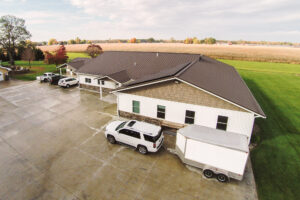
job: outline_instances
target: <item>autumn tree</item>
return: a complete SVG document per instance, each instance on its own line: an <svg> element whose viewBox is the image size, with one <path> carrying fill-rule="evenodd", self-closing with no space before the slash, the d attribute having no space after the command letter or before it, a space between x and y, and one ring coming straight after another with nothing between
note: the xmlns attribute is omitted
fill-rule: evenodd
<svg viewBox="0 0 300 200"><path fill-rule="evenodd" d="M51 45L58 44L58 41L56 39L52 38L50 40L49 38L48 45Z"/></svg>
<svg viewBox="0 0 300 200"><path fill-rule="evenodd" d="M102 52L103 54L103 51L101 47L101 46L93 44L90 44L87 48L86 50L87 54L93 58L94 58L101 54Z"/></svg>
<svg viewBox="0 0 300 200"><path fill-rule="evenodd" d="M54 61L57 67L60 64L66 63L68 58L65 46L63 45L61 45L57 51L55 53L55 61Z"/></svg>
<svg viewBox="0 0 300 200"><path fill-rule="evenodd" d="M185 44L192 44L193 42L193 38L186 38L184 41Z"/></svg>
<svg viewBox="0 0 300 200"><path fill-rule="evenodd" d="M31 61L34 61L35 59L35 54L33 48L29 47L27 47L23 52L21 58L21 59L29 62L29 65L31 69Z"/></svg>
<svg viewBox="0 0 300 200"><path fill-rule="evenodd" d="M16 48L20 42L22 42L30 38L32 36L31 35L25 26L25 20L14 16L9 15L5 15L0 18L0 45L7 53L9 57L10 64L14 66L14 59Z"/></svg>
<svg viewBox="0 0 300 200"><path fill-rule="evenodd" d="M67 53L66 51L66 47L65 49L64 45L61 45L55 52L54 54L49 53L51 52L45 51L45 58L44 62L48 64L56 64L57 67L60 64L66 63L68 59Z"/></svg>
<svg viewBox="0 0 300 200"><path fill-rule="evenodd" d="M137 41L137 39L136 38L132 38L128 41L131 43L136 43Z"/></svg>

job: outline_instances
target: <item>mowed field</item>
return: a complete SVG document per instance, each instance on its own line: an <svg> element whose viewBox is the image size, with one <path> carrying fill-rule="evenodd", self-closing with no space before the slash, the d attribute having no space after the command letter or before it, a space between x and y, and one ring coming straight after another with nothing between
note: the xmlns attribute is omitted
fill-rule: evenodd
<svg viewBox="0 0 300 200"><path fill-rule="evenodd" d="M138 43L134 44L126 43L101 43L99 44L103 49L105 51L141 51L164 52L193 53L202 54L215 58L220 59L240 60L257 61L274 62L291 63L296 63L300 64L300 48L292 47L261 46L237 45L216 45L194 44L170 43ZM68 52L84 52L89 44L74 44L72 45L65 45ZM40 49L44 51L55 51L58 47L58 45L53 45L51 46L39 46Z"/></svg>
<svg viewBox="0 0 300 200"><path fill-rule="evenodd" d="M298 191L300 187L300 94L300 65L292 64L270 63L227 60L219 60L235 67L243 78L262 107L268 119L256 119L256 128L257 132L252 139L259 144L250 154L257 186L258 194L260 200L279 200L283 199L296 200L300 199L300 194Z"/></svg>

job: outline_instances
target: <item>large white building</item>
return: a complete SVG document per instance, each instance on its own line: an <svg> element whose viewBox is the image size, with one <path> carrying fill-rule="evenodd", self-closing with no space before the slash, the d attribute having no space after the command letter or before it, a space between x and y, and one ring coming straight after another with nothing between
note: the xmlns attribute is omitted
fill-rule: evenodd
<svg viewBox="0 0 300 200"><path fill-rule="evenodd" d="M266 117L264 113L245 83L233 67L208 57L194 54L159 53L147 52L106 52L82 66L77 72L80 82L80 87L94 90L102 92L103 89L110 90L117 96L118 114L123 117L145 121L163 126L175 128L179 128L189 124L195 124L241 134L246 135L250 143L250 140L255 118L259 117L264 118Z"/></svg>

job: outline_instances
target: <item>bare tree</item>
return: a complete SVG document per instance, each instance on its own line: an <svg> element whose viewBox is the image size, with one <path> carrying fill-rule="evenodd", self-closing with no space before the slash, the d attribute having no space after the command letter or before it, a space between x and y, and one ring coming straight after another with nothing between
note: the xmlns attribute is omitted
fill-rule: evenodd
<svg viewBox="0 0 300 200"><path fill-rule="evenodd" d="M31 69L31 61L34 61L35 59L35 54L32 48L31 47L27 47L23 52L21 58L23 60L25 60L29 62L29 66Z"/></svg>
<svg viewBox="0 0 300 200"><path fill-rule="evenodd" d="M101 54L102 52L103 54L103 50L102 49L99 45L91 44L87 47L86 51L90 57L91 56L93 58L94 58Z"/></svg>
<svg viewBox="0 0 300 200"><path fill-rule="evenodd" d="M11 65L14 65L14 59L16 46L21 42L31 37L31 34L27 30L25 26L25 20L14 16L9 15L5 15L0 18L0 46L1 46L7 51Z"/></svg>

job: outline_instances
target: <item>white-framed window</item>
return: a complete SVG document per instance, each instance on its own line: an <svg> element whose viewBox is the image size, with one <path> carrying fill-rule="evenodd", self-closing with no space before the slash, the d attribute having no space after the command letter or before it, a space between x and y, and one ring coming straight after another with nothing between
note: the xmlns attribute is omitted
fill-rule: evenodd
<svg viewBox="0 0 300 200"><path fill-rule="evenodd" d="M85 78L85 83L91 83L91 78Z"/></svg>
<svg viewBox="0 0 300 200"><path fill-rule="evenodd" d="M166 107L161 105L157 105L157 118L165 119L165 117Z"/></svg>
<svg viewBox="0 0 300 200"><path fill-rule="evenodd" d="M223 116L219 115L218 117L217 126L216 124L216 129L225 130L226 132L227 128L228 118L227 116Z"/></svg>
<svg viewBox="0 0 300 200"><path fill-rule="evenodd" d="M195 115L195 111L186 110L185 119L185 123L188 124L194 124Z"/></svg>
<svg viewBox="0 0 300 200"><path fill-rule="evenodd" d="M132 109L133 113L138 113L139 115L140 111L140 102L138 101L133 100L132 103Z"/></svg>

